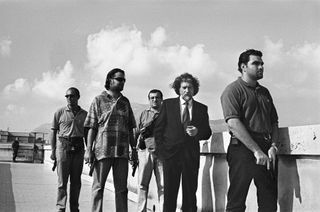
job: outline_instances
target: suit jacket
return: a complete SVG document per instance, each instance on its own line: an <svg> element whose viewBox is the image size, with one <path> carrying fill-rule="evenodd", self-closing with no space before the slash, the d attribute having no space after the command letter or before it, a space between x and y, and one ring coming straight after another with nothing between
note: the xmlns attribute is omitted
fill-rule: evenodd
<svg viewBox="0 0 320 212"><path fill-rule="evenodd" d="M159 115L155 121L154 132L155 139L156 145L156 152L160 159L167 159L171 157L175 154L182 148L190 148L193 155L197 157L200 155L199 140L205 140L210 138L211 134L211 129L209 123L209 119L207 110L207 106L194 100L193 101L192 116L191 125L197 127L198 131L197 135L193 137L188 136L185 132L183 126L181 122L180 101L179 97L164 100L160 111Z"/></svg>

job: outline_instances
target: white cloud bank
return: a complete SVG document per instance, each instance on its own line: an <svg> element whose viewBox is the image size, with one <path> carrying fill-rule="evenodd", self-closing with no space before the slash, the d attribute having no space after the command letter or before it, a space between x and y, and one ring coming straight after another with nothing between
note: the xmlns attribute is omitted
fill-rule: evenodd
<svg viewBox="0 0 320 212"><path fill-rule="evenodd" d="M0 41L0 55L4 57L9 57L11 54L11 47L12 41L9 39L3 39L1 40Z"/></svg>
<svg viewBox="0 0 320 212"><path fill-rule="evenodd" d="M30 85L27 79L19 78L20 79L16 79L14 83L8 85L4 88L3 93L6 97L8 97L12 95L22 95L28 93L30 90Z"/></svg>
<svg viewBox="0 0 320 212"><path fill-rule="evenodd" d="M304 44L286 48L286 47L282 40L275 42L266 37L264 47L264 53L265 57L264 59L267 63L265 64L266 74L266 80L270 80L279 92L278 94L283 96L290 95L288 96L302 95L312 97L317 97L320 93L320 44L315 43L305 42Z"/></svg>
<svg viewBox="0 0 320 212"><path fill-rule="evenodd" d="M148 73L160 73L164 75L175 73L187 72L199 74L212 74L213 72L214 62L204 50L204 45L198 44L190 48L182 45L166 46L167 36L165 29L161 27L156 28L154 32L151 33L149 40L143 39L142 32L135 28L125 26L117 28L106 28L97 33L89 35L87 41L87 47L88 67L93 70L96 75L105 77L107 71L115 67L122 67L133 75L142 75Z"/></svg>
<svg viewBox="0 0 320 212"><path fill-rule="evenodd" d="M16 105L14 104L11 104L7 105L5 113L5 115L9 116L12 115L23 115L27 112L26 111L25 107Z"/></svg>
<svg viewBox="0 0 320 212"><path fill-rule="evenodd" d="M73 66L70 61L67 61L62 69L59 69L55 72L52 71L44 72L41 79L35 79L33 83L29 83L27 79L22 78L16 79L13 83L6 86L3 90L2 95L7 98L12 97L19 97L22 95L29 95L34 94L42 97L46 97L50 99L55 99L60 98L68 87L74 86L75 80L73 77L74 70Z"/></svg>
<svg viewBox="0 0 320 212"><path fill-rule="evenodd" d="M35 94L53 99L59 99L64 94L65 90L69 87L74 86L75 80L72 75L74 71L73 65L72 65L70 61L67 61L64 67L56 72L47 72L42 74L42 79L38 80L36 78L35 83L32 89L32 90Z"/></svg>

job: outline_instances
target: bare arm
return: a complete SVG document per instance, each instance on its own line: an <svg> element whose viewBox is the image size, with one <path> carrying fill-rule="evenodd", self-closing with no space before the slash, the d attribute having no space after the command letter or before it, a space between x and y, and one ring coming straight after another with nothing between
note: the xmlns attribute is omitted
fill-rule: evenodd
<svg viewBox="0 0 320 212"><path fill-rule="evenodd" d="M56 153L55 155L56 149L56 138L57 130L52 130L50 138L51 148L52 152L50 157L52 160L56 160Z"/></svg>
<svg viewBox="0 0 320 212"><path fill-rule="evenodd" d="M271 134L272 138L272 145L277 147L279 144L278 140L279 138L279 132L278 123L274 123L272 126L272 136Z"/></svg>
<svg viewBox="0 0 320 212"><path fill-rule="evenodd" d="M256 159L256 163L259 165L267 165L268 169L270 164L268 156L263 152L257 144L252 138L246 129L243 124L240 120L236 118L232 118L227 121L228 126L233 135L243 143L247 148L253 152Z"/></svg>
<svg viewBox="0 0 320 212"><path fill-rule="evenodd" d="M87 143L86 150L84 158L87 163L92 163L93 159L93 151L92 146L94 141L96 137L97 131L96 129L91 128L88 130Z"/></svg>
<svg viewBox="0 0 320 212"><path fill-rule="evenodd" d="M131 149L135 149L137 144L137 143L134 137L133 129L132 129L130 130L129 131L129 137Z"/></svg>
<svg viewBox="0 0 320 212"><path fill-rule="evenodd" d="M268 150L268 154L270 162L272 162L273 170L275 170L276 166L276 155L278 151L278 147L277 149L278 143L278 123L274 123L272 126L272 145L270 149Z"/></svg>

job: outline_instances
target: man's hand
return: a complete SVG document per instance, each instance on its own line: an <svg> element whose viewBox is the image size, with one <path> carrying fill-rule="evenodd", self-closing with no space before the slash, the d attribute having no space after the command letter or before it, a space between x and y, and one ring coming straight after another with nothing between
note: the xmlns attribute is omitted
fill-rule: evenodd
<svg viewBox="0 0 320 212"><path fill-rule="evenodd" d="M55 161L56 159L56 149L53 149L50 156L51 160Z"/></svg>
<svg viewBox="0 0 320 212"><path fill-rule="evenodd" d="M268 154L270 163L272 163L272 167L274 171L275 170L276 164L276 154L277 152L276 147L275 149L272 145L268 151Z"/></svg>
<svg viewBox="0 0 320 212"><path fill-rule="evenodd" d="M87 148L85 152L84 159L86 164L87 163L92 164L93 162L94 155L92 149L91 148Z"/></svg>
<svg viewBox="0 0 320 212"><path fill-rule="evenodd" d="M196 136L198 132L198 129L194 126L187 126L186 131L187 134L192 137L192 136Z"/></svg>
<svg viewBox="0 0 320 212"><path fill-rule="evenodd" d="M268 157L265 153L260 150L258 150L254 152L254 155L256 159L256 164L259 165L264 165L262 166L266 165L268 170L269 170L270 166L270 162Z"/></svg>
<svg viewBox="0 0 320 212"><path fill-rule="evenodd" d="M129 161L132 167L132 175L134 178L134 175L139 163L138 156L138 154L136 148L133 148L131 152L130 151Z"/></svg>

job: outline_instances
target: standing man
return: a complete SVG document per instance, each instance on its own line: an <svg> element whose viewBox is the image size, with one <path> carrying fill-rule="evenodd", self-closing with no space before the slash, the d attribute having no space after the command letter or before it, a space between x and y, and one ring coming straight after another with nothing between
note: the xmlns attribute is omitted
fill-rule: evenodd
<svg viewBox="0 0 320 212"><path fill-rule="evenodd" d="M121 94L126 80L124 71L117 68L111 70L107 75L105 85L106 91L95 97L92 103L84 126L89 128L88 137L88 143L85 155L85 161L94 166L91 205L92 203L92 212L102 212L103 200L103 195L106 179L111 168L112 168L115 191L116 212L128 212L127 192L128 194L127 184L129 148L130 143L133 153L133 160L137 160L136 145L133 136L133 129L136 125L132 109L129 100Z"/></svg>
<svg viewBox="0 0 320 212"><path fill-rule="evenodd" d="M154 129L155 139L158 148L157 152L164 163L164 212L172 212L176 211L176 207L181 175L182 177L182 209L184 212L188 211L193 212L197 211L196 194L198 178L198 173L200 157L200 153L199 140L209 139L211 135L211 129L209 125L209 120L207 110L207 106L196 101L192 98L199 92L199 81L190 74L184 73L176 78L171 86L179 97L164 100L159 116L156 120Z"/></svg>
<svg viewBox="0 0 320 212"><path fill-rule="evenodd" d="M52 150L51 159L55 161L57 165L58 185L57 204L56 202L57 210L62 212L66 211L67 191L68 178L70 177L70 195L69 200L71 212L79 212L79 197L81 186L81 176L83 168L84 148L85 129L83 127L87 112L78 105L78 101L80 97L80 93L78 89L73 86L66 91L67 106L59 109L55 112L52 124L51 145ZM58 140L56 139L58 134Z"/></svg>
<svg viewBox="0 0 320 212"><path fill-rule="evenodd" d="M19 146L19 141L18 137L16 137L12 144L13 158L13 162L16 162L16 158L18 154Z"/></svg>
<svg viewBox="0 0 320 212"><path fill-rule="evenodd" d="M277 182L276 161L276 157L278 137L278 116L269 91L257 82L262 79L264 70L262 56L262 52L252 49L248 49L239 56L238 69L242 75L237 80L227 86L221 96L221 100L224 116L230 130L231 138L227 153L227 159L229 167L229 172L230 184L227 196L228 199L226 208L228 212L236 212L245 211L246 206L245 204L248 191L252 178L257 188L258 212L275 212L277 209Z"/></svg>
<svg viewBox="0 0 320 212"><path fill-rule="evenodd" d="M163 171L163 164L161 160L154 154L155 148L155 143L153 131L155 119L158 117L163 98L163 95L161 91L156 89L149 91L148 98L150 107L142 112L139 121L137 136L138 138L138 143L139 173L138 208L139 212L147 212L147 200L149 185L151 178L153 170L154 172L158 191L159 211L162 212L163 210L163 196L164 192Z"/></svg>

